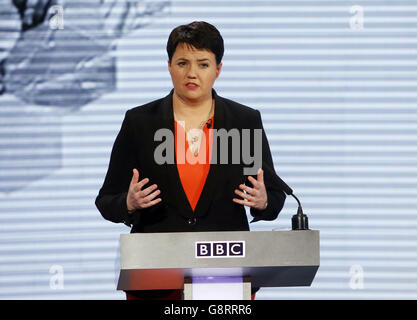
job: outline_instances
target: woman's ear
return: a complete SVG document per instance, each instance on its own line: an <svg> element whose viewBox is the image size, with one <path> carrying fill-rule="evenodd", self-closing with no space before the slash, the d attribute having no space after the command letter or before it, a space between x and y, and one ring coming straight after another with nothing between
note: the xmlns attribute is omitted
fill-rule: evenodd
<svg viewBox="0 0 417 320"><path fill-rule="evenodd" d="M217 65L216 76L216 80L218 78L221 72L222 66L222 61L221 63Z"/></svg>

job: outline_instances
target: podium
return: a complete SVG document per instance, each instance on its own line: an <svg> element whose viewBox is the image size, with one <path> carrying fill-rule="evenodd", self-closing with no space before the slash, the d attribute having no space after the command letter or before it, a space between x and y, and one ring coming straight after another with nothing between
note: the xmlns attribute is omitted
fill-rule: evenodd
<svg viewBox="0 0 417 320"><path fill-rule="evenodd" d="M164 233L144 233L122 234L120 239L121 261L121 267L117 290L141 290L184 289L184 299L234 299L243 300L250 299L251 287L271 287L310 286L318 269L320 260L319 237L319 230L302 230L298 231L248 231Z"/></svg>

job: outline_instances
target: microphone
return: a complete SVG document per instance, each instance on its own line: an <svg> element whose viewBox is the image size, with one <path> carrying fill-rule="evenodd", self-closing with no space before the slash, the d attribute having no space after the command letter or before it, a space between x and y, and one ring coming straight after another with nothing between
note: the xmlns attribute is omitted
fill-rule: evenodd
<svg viewBox="0 0 417 320"><path fill-rule="evenodd" d="M292 230L309 230L308 225L308 219L307 215L304 214L302 209L301 204L298 198L293 194L291 194L296 200L298 204L297 214L293 215L292 220Z"/></svg>
<svg viewBox="0 0 417 320"><path fill-rule="evenodd" d="M308 225L308 218L303 212L302 208L301 203L297 197L293 194L293 190L277 175L276 176L279 184L282 191L283 191L288 195L290 195L295 198L298 204L297 214L293 215L292 220L292 230L309 230Z"/></svg>
<svg viewBox="0 0 417 320"><path fill-rule="evenodd" d="M206 123L207 128L210 129L212 125L212 119L209 119Z"/></svg>

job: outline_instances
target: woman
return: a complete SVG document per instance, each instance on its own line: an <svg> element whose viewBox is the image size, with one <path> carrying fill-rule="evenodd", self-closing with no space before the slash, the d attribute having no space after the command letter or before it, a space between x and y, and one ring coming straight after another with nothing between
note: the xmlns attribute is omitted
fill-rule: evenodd
<svg viewBox="0 0 417 320"><path fill-rule="evenodd" d="M275 219L284 205L285 195L281 189L273 165L271 154L259 111L218 96L213 89L214 83L221 73L224 48L222 36L215 27L205 22L194 22L175 28L170 34L167 45L168 65L174 88L166 97L127 111L120 131L114 144L107 174L103 185L96 200L97 207L105 219L118 223L123 222L132 227L131 232L173 232L250 230L244 206L248 206L254 221ZM161 147L161 140L156 138L161 129L168 129L175 137L174 141L166 139L166 156L170 158L172 150L174 161L161 163L157 152ZM249 154L261 159L261 168L253 175L246 176L243 171L249 167L244 153L249 144ZM233 148L223 148L224 144L215 143L218 135L213 136L213 130L236 134L241 141L232 140ZM137 297L152 298L166 296L170 298L181 296L177 291L129 292ZM261 150L257 148L255 135L251 136L250 144L244 141L244 130L261 132L260 140ZM230 161L213 161L213 152L223 160L227 158ZM189 161L193 156L207 161Z"/></svg>

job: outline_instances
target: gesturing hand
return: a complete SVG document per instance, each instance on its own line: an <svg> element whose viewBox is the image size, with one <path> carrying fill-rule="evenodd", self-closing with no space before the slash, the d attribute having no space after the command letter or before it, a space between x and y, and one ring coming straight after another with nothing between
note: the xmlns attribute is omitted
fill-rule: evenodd
<svg viewBox="0 0 417 320"><path fill-rule="evenodd" d="M234 202L254 208L260 210L266 209L267 205L267 194L264 182L263 170L259 168L257 175L257 181L251 176L248 177L249 181L253 184L253 188L247 186L243 184L239 185L239 188L247 192L245 193L239 190L235 189L236 194L243 198L243 200L234 198L233 199Z"/></svg>
<svg viewBox="0 0 417 320"><path fill-rule="evenodd" d="M139 173L137 169L133 169L133 175L130 184L126 200L128 211L133 211L139 209L148 208L162 201L161 197L154 200L153 199L162 192L159 190L154 191L158 186L154 184L142 190L142 189L149 181L148 177L140 181L139 180Z"/></svg>

